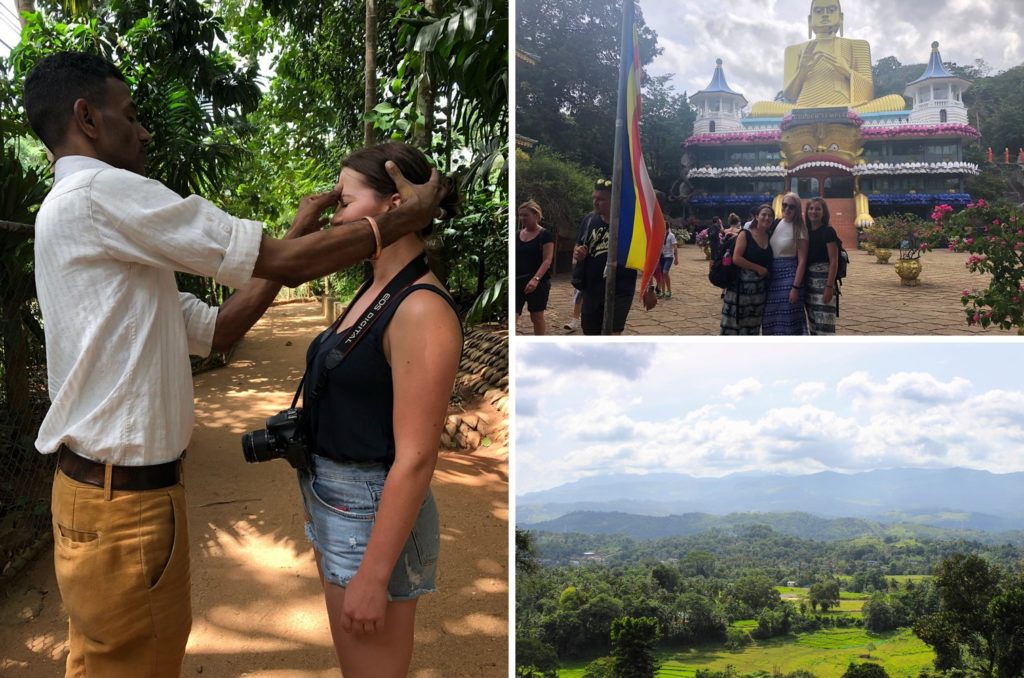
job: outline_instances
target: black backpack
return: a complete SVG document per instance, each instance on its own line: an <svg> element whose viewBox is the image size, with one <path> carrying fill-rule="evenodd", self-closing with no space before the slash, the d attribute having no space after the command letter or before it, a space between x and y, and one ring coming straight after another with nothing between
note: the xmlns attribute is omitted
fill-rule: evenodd
<svg viewBox="0 0 1024 678"><path fill-rule="evenodd" d="M718 288L727 289L733 286L739 277L739 268L731 262L738 235L726 237L728 238L720 244L712 261L708 276L709 281ZM724 263L727 258L729 263Z"/></svg>
<svg viewBox="0 0 1024 678"><path fill-rule="evenodd" d="M836 283L840 283L847 276L847 270L850 258L847 252L844 248L841 239L840 240L837 235L837 241L839 256L836 279Z"/></svg>

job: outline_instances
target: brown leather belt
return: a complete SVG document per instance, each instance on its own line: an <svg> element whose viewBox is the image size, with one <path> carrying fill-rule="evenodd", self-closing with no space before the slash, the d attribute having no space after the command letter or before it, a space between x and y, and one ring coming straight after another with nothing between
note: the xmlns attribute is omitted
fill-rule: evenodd
<svg viewBox="0 0 1024 678"><path fill-rule="evenodd" d="M181 459L157 465L141 466L112 466L111 489L135 491L159 489L179 483ZM103 488L104 484L106 465L89 459L77 454L62 444L58 451L58 468L68 477L80 482Z"/></svg>

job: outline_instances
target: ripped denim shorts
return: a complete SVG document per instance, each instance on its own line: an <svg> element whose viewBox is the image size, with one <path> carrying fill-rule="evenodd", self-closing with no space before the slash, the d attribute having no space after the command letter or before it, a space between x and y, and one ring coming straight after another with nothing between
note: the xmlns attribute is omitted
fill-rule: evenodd
<svg viewBox="0 0 1024 678"><path fill-rule="evenodd" d="M369 462L341 462L313 455L313 471L299 471L298 477L307 519L305 530L308 537L321 556L320 566L326 581L344 587L355 574L362 560L375 520L388 470L384 464ZM435 591L436 565L440 547L439 518L432 493L428 490L412 530L393 570L388 585L389 600L413 600L423 594Z"/></svg>

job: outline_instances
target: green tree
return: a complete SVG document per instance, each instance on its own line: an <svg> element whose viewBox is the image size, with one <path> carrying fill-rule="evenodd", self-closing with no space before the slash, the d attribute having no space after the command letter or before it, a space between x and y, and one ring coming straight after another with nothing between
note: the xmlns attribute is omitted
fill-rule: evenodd
<svg viewBox="0 0 1024 678"><path fill-rule="evenodd" d="M776 608L764 608L757 618L757 628L749 633L753 638L764 639L784 635L789 632L792 618L792 607L786 603Z"/></svg>
<svg viewBox="0 0 1024 678"><path fill-rule="evenodd" d="M895 612L886 595L877 591L863 606L862 611L865 628L875 633L893 630L899 626L899 621Z"/></svg>
<svg viewBox="0 0 1024 678"><path fill-rule="evenodd" d="M724 639L726 631L726 623L719 609L709 599L694 591L688 591L679 595L672 608L674 613L673 635L683 642L690 643L696 643Z"/></svg>
<svg viewBox="0 0 1024 678"><path fill-rule="evenodd" d="M542 146L531 155L517 152L516 202L521 203L529 199L536 200L541 206L544 213L543 225L557 233L563 238L575 239L577 226L584 215L591 210L591 194L598 175Z"/></svg>
<svg viewBox="0 0 1024 678"><path fill-rule="evenodd" d="M641 123L641 137L645 160L653 187L668 193L674 193L680 170L679 164L682 153L681 142L692 134L696 113L689 105L686 93L676 94L669 85L670 76L649 77L644 86L643 107Z"/></svg>
<svg viewBox="0 0 1024 678"><path fill-rule="evenodd" d="M592 661L585 667L582 678L618 678L614 668L614 657L606 656L608 657L600 657Z"/></svg>
<svg viewBox="0 0 1024 678"><path fill-rule="evenodd" d="M535 63L522 66L517 72L517 132L535 139L584 166L597 168L605 177L611 174L615 124L621 33L621 3L616 0L566 0L562 2L546 2L542 0L525 0L517 3L517 48L536 56ZM641 63L648 64L658 53L656 33L646 26L638 10L637 18Z"/></svg>
<svg viewBox="0 0 1024 678"><path fill-rule="evenodd" d="M823 612L827 612L831 608L839 606L840 598L839 584L837 580L832 579L825 581L817 582L812 585L809 590L809 599L813 611L816 607L820 607Z"/></svg>
<svg viewBox="0 0 1024 678"><path fill-rule="evenodd" d="M559 665L557 654L553 647L533 636L529 635L520 637L517 633L516 644L516 665L518 678L557 678Z"/></svg>
<svg viewBox="0 0 1024 678"><path fill-rule="evenodd" d="M740 577L730 588L729 596L739 602L746 608L747 612L744 616L753 616L765 608L773 608L780 604L781 598L771 579L763 574L753 574Z"/></svg>
<svg viewBox="0 0 1024 678"><path fill-rule="evenodd" d="M243 153L237 139L245 132L244 116L255 109L261 97L256 83L259 66L240 64L218 44L227 41L222 19L197 0L147 3L97 2L73 12L57 7L30 16L22 35L22 41L11 54L15 85L20 89L26 74L37 61L54 51L73 50L92 52L107 58L120 68L133 91L139 115L154 138L147 149L148 174L182 195L197 192L212 194L220 191L230 170Z"/></svg>
<svg viewBox="0 0 1024 678"><path fill-rule="evenodd" d="M857 664L851 662L841 678L889 678L888 674L881 665L869 662Z"/></svg>
<svg viewBox="0 0 1024 678"><path fill-rule="evenodd" d="M678 569L669 565L660 563L651 570L651 576L655 584L661 589L668 592L675 592L679 585L681 577Z"/></svg>
<svg viewBox="0 0 1024 678"><path fill-rule="evenodd" d="M660 633L657 620L646 617L635 618L631 617L623 617L614 621L611 626L612 654L614 658L614 675L618 678L654 678L659 665L655 657L655 648L660 638Z"/></svg>
<svg viewBox="0 0 1024 678"><path fill-rule="evenodd" d="M913 631L926 643L933 646L937 656L935 661L937 669L958 668L968 663L976 664L983 675L990 676L994 674L1000 649L995 639L996 625L990 607L999 594L1000 570L976 554L957 554L943 560L936 568L934 581L940 600L940 612L921 618Z"/></svg>
<svg viewBox="0 0 1024 678"><path fill-rule="evenodd" d="M531 574L536 572L538 568L534 542L531 534L527 531L516 528L515 535L516 561L516 573Z"/></svg>
<svg viewBox="0 0 1024 678"><path fill-rule="evenodd" d="M969 107L971 121L980 127L979 131L982 135L981 148L991 147L1001 163L1003 150L1009 148L1012 162L1015 158L1017 150L1024 146L1024 92L1019 84L1024 76L1024 65L1020 65L996 75L977 79L964 94L964 101Z"/></svg>
<svg viewBox="0 0 1024 678"><path fill-rule="evenodd" d="M1002 678L1024 675L1024 575L1018 575L1005 581L1001 592L993 601L990 608L994 624L993 643L996 647L996 674Z"/></svg>

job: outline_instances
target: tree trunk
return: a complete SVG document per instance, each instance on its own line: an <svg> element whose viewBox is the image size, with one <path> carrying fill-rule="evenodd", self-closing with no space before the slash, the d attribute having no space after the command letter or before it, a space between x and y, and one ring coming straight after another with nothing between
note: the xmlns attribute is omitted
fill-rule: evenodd
<svg viewBox="0 0 1024 678"><path fill-rule="evenodd" d="M377 17L376 0L365 0L365 70L364 113L369 114L376 105L376 92L377 88L376 69L377 34ZM374 124L370 121L364 121L364 145L370 145L374 143Z"/></svg>
<svg viewBox="0 0 1024 678"><path fill-rule="evenodd" d="M416 108L423 120L422 126L417 126L413 139L413 144L422 149L430 149L434 125L435 97L434 85L431 77L433 54L428 52L422 52L420 56L421 60L420 79L417 95ZM439 0L425 0L424 7L432 17L437 17L440 12Z"/></svg>
<svg viewBox="0 0 1024 678"><path fill-rule="evenodd" d="M18 13L18 17L23 29L26 25L26 21L22 15L23 12L32 13L36 12L35 4L35 0L17 0L16 4Z"/></svg>

